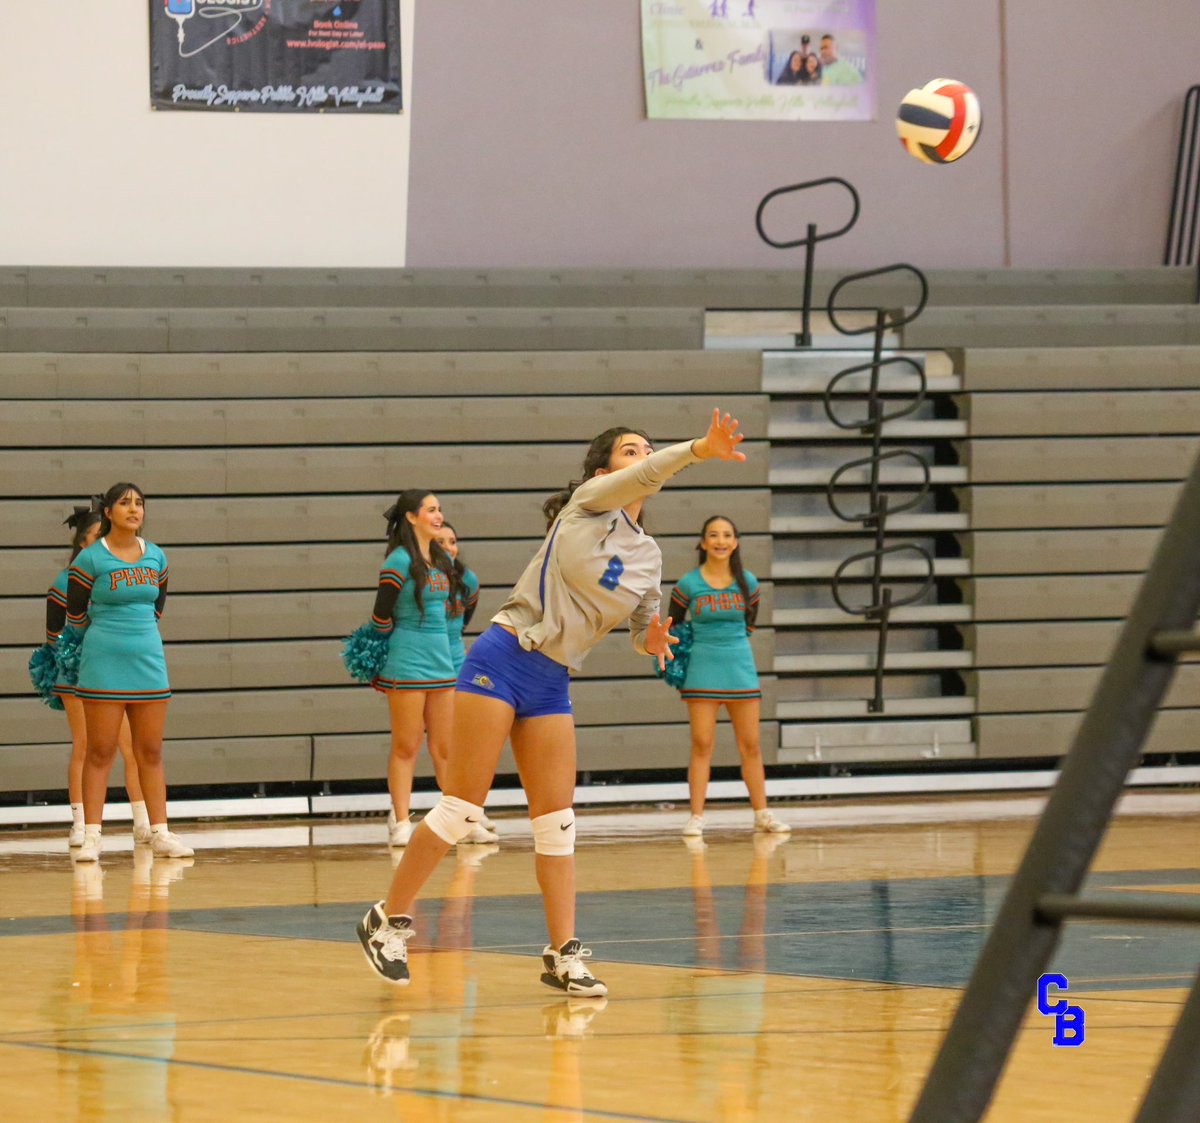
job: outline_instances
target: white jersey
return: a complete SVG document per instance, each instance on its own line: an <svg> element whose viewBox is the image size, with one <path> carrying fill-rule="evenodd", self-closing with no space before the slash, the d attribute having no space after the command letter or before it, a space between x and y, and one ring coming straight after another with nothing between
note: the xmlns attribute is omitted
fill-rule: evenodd
<svg viewBox="0 0 1200 1123"><path fill-rule="evenodd" d="M524 650L535 650L577 672L589 650L618 624L629 619L633 646L638 653L646 654L645 642L648 625L660 608L661 553L657 543L626 515L622 508L659 491L667 479L700 459L693 454L691 441L661 449L639 463L581 483L553 523L540 550L527 567L493 621L514 629Z"/></svg>

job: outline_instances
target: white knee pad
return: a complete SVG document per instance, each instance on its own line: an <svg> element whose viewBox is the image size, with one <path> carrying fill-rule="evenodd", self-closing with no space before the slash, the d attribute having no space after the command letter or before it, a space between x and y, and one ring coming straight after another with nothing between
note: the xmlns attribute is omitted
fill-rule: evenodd
<svg viewBox="0 0 1200 1123"><path fill-rule="evenodd" d="M434 834L450 845L454 845L467 835L483 816L483 808L457 797L443 795L438 802L425 816L424 822Z"/></svg>
<svg viewBox="0 0 1200 1123"><path fill-rule="evenodd" d="M567 808L540 816L531 820L534 839L535 853L552 856L567 856L572 855L575 847L575 818L573 809Z"/></svg>

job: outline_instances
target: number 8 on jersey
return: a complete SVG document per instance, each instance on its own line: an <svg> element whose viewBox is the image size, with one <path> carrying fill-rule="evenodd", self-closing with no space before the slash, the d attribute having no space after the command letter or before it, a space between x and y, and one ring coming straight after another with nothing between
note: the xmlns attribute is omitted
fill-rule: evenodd
<svg viewBox="0 0 1200 1123"><path fill-rule="evenodd" d="M607 569L598 580L598 584L611 591L615 590L619 585L620 578L624 571L624 566L619 556L615 555L609 559Z"/></svg>

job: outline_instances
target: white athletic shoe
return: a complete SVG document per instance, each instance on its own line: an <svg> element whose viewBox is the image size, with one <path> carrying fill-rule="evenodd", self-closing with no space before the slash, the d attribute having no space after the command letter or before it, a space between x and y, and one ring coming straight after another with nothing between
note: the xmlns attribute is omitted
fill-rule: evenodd
<svg viewBox="0 0 1200 1123"><path fill-rule="evenodd" d="M388 814L388 844L392 847L403 847L407 845L411 838L414 828L411 819L398 821L393 810Z"/></svg>
<svg viewBox="0 0 1200 1123"><path fill-rule="evenodd" d="M82 844L71 854L75 862L98 862L101 853L102 843L100 834L86 834Z"/></svg>
<svg viewBox="0 0 1200 1123"><path fill-rule="evenodd" d="M577 997L598 997L607 995L607 988L604 983L593 976L583 961L592 955L591 949L582 948L579 939L570 939L557 952L550 944L544 948L542 958L544 970L541 979L545 984Z"/></svg>
<svg viewBox="0 0 1200 1123"><path fill-rule="evenodd" d="M792 827L776 818L770 810L765 808L754 813L754 831L775 834L783 834L791 831Z"/></svg>
<svg viewBox="0 0 1200 1123"><path fill-rule="evenodd" d="M368 962L376 973L387 982L400 986L407 986L410 978L407 962L407 943L415 935L411 917L406 915L388 916L384 907L385 901L380 901L371 907L356 927L357 934Z"/></svg>
<svg viewBox="0 0 1200 1123"><path fill-rule="evenodd" d="M704 826L702 817L698 815L690 815L685 824L682 830L682 835L686 837L699 837L703 835Z"/></svg>
<svg viewBox="0 0 1200 1123"><path fill-rule="evenodd" d="M73 823L70 829L68 837L68 847L74 849L83 845L85 833L83 823Z"/></svg>
<svg viewBox="0 0 1200 1123"><path fill-rule="evenodd" d="M499 835L493 830L485 828L481 822L472 826L470 832L459 841L459 845L465 844L482 844L486 845L498 843Z"/></svg>
<svg viewBox="0 0 1200 1123"><path fill-rule="evenodd" d="M142 824L134 824L132 833L135 844L150 844L152 839L152 832L149 822Z"/></svg>
<svg viewBox="0 0 1200 1123"><path fill-rule="evenodd" d="M152 852L155 856L167 858L190 858L194 856L194 850L172 833L168 831L163 833L154 834L151 841Z"/></svg>
<svg viewBox="0 0 1200 1123"><path fill-rule="evenodd" d="M480 825L488 831L497 832L497 828L495 823L485 813L480 820Z"/></svg>

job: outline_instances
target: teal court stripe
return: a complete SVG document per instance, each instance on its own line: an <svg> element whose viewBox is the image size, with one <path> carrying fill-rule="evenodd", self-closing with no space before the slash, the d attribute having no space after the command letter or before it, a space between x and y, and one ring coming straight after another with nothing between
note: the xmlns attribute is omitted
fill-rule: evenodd
<svg viewBox="0 0 1200 1123"><path fill-rule="evenodd" d="M632 890L578 894L578 928L600 962L608 962L938 987L962 987L970 973L1007 885L1006 877L935 878ZM1068 976L1099 980L1139 976L1147 987L1173 985L1174 978L1193 972L1200 953L1200 933L1114 923L1068 925L1056 963ZM541 944L516 942L542 931L541 907L535 896L519 895L420 901L417 910L418 949L471 950L506 948L536 956ZM341 902L323 905L257 906L173 910L164 918L170 929L252 937L350 942L363 905ZM1093 879L1104 888L1197 882L1200 875L1192 869L1106 872ZM70 915L0 921L0 936L54 934L77 931ZM123 924L120 914L106 914L91 922L114 931ZM1098 981L1097 989L1128 989L1127 984Z"/></svg>

